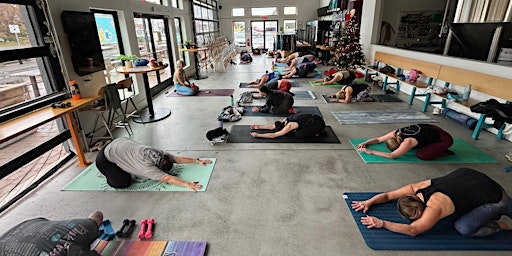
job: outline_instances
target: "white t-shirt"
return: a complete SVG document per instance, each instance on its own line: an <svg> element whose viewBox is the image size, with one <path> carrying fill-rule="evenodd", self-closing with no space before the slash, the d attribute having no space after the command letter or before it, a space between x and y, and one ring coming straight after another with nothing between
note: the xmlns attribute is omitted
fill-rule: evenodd
<svg viewBox="0 0 512 256"><path fill-rule="evenodd" d="M159 180L168 174L163 171L156 166L156 165L161 156L165 154L170 155L173 163L176 163L174 156L161 150L140 144L128 138L119 138L114 140L106 146L104 153L106 158L111 162L117 165L125 171L136 176L155 180Z"/></svg>

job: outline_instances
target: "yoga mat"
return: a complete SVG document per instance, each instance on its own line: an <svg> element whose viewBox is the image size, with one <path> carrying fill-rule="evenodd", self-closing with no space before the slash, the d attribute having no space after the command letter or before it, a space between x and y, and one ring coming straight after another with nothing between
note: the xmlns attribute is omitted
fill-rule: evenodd
<svg viewBox="0 0 512 256"><path fill-rule="evenodd" d="M352 209L351 205L352 201L363 201L368 199L378 193L374 192L359 192L361 193L346 192L343 196L360 232L368 247L377 250L488 250L492 251L501 250L512 250L512 232L508 231L502 231L486 237L470 238L464 236L458 233L453 227L453 218L448 217L441 220L430 230L415 237L411 237L406 235L392 232L386 229L369 229L360 222L361 217L368 215L399 223L409 223L409 221L403 218L398 214L396 206L396 200L381 204L373 205L367 213L357 212Z"/></svg>
<svg viewBox="0 0 512 256"><path fill-rule="evenodd" d="M369 101L372 102L404 102L396 96L395 95L387 94L377 94L375 95L369 95L376 101ZM322 95L323 98L326 103L337 103L339 102L334 102L328 101L334 98L328 98L328 95ZM354 102L357 103L369 103L367 102Z"/></svg>
<svg viewBox="0 0 512 256"><path fill-rule="evenodd" d="M318 70L314 70L314 72L308 73L308 76L306 77L299 77L296 75L292 76L292 79L303 78L322 78L322 74ZM284 75L288 74L290 71L291 70L279 69L275 69L275 72L278 72ZM287 78L282 78L285 79Z"/></svg>
<svg viewBox="0 0 512 256"><path fill-rule="evenodd" d="M187 188L158 181L135 177L133 183L130 187L122 189L117 189L110 187L107 183L105 178L98 170L95 164L92 164L71 181L63 188L60 190L67 191L192 191ZM196 164L175 164L172 170L172 174L184 180L189 181L199 181L199 184L203 185L202 189L196 191L206 191L207 186L217 158L207 158L213 161L212 163L205 166Z"/></svg>
<svg viewBox="0 0 512 256"><path fill-rule="evenodd" d="M90 247L103 256L168 256L172 255L181 256L205 256L207 241L157 241L115 240L107 241L98 239Z"/></svg>
<svg viewBox="0 0 512 256"><path fill-rule="evenodd" d="M280 137L272 139L264 138L255 138L250 135L250 131L255 131L259 133L268 133L273 131L267 130L252 130L249 125L233 125L229 134L227 142L230 143L333 143L340 144L340 142L336 135L330 126L326 126L325 130L325 134L321 136L308 139L299 139L294 136L292 132Z"/></svg>
<svg viewBox="0 0 512 256"><path fill-rule="evenodd" d="M285 117L291 115L289 114L276 114L271 111L267 113L257 112L252 112L252 107L254 106L244 106L244 111L243 116L270 116ZM298 113L308 113L317 115L323 117L318 107L314 106L293 106L293 107L297 112Z"/></svg>
<svg viewBox="0 0 512 256"><path fill-rule="evenodd" d="M367 124L390 123L418 123L437 122L437 120L430 118L423 113L418 111L410 110L371 110L369 111L331 111L331 112L340 124Z"/></svg>
<svg viewBox="0 0 512 256"><path fill-rule="evenodd" d="M246 83L242 82L239 84L239 88L247 88L248 85L249 87L249 83ZM298 82L294 81L290 81L292 87L300 87L300 84ZM254 88L252 89L256 89L258 88Z"/></svg>
<svg viewBox="0 0 512 256"><path fill-rule="evenodd" d="M328 86L335 87L342 86L342 84L336 83L338 82L332 84L326 85L323 84L323 82L312 81L308 82L313 86Z"/></svg>
<svg viewBox="0 0 512 256"><path fill-rule="evenodd" d="M274 66L277 67L285 67L289 65L286 63L275 63Z"/></svg>
<svg viewBox="0 0 512 256"><path fill-rule="evenodd" d="M294 94L294 99L307 100L312 99L316 99L316 98L315 94L311 91L307 90L309 91L290 91Z"/></svg>
<svg viewBox="0 0 512 256"><path fill-rule="evenodd" d="M192 96L181 95L176 93L176 91L172 91L172 92L166 94L167 97L189 97L212 96L230 96L233 94L234 90L235 89L201 89L196 95Z"/></svg>
<svg viewBox="0 0 512 256"><path fill-rule="evenodd" d="M357 145L367 140L367 138L354 138L349 140L365 163L438 163L498 163L496 160L479 149L460 139L456 138L455 137L453 145L448 149L456 153L453 155L449 155L433 160L422 160L416 157L416 150L412 149L404 155L394 159L390 159L357 151ZM384 143L380 143L367 146L371 149L384 152L390 152Z"/></svg>

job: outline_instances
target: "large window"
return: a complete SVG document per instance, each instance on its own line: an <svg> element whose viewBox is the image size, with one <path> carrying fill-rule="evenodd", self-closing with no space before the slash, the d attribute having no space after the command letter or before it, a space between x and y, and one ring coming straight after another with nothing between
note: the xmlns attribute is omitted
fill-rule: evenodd
<svg viewBox="0 0 512 256"><path fill-rule="evenodd" d="M125 78L124 75L118 73L115 68L122 66L121 60L116 60L117 56L124 54L123 46L119 32L119 25L116 12L93 10L102 51L103 57L105 64L105 71L107 83L117 82L118 81Z"/></svg>
<svg viewBox="0 0 512 256"><path fill-rule="evenodd" d="M47 106L55 101L64 99L65 83L58 57L52 50L52 33L45 24L46 15L35 0L4 0L0 5L0 19L4 25L0 27L0 123L19 117L43 106ZM0 143L0 212L14 202L17 195L24 194L41 182L41 178L59 163L64 156L69 155L66 145L61 142L70 138L70 134L65 132L62 121L58 119L24 133ZM47 8L43 2L43 8Z"/></svg>
<svg viewBox="0 0 512 256"><path fill-rule="evenodd" d="M297 15L297 7L295 6L285 6L283 9L283 14L286 15Z"/></svg>
<svg viewBox="0 0 512 256"><path fill-rule="evenodd" d="M272 16L278 15L278 8L276 7L259 7L255 8L251 8L251 15L254 16L269 16L274 15Z"/></svg>
<svg viewBox="0 0 512 256"><path fill-rule="evenodd" d="M233 31L234 45L237 47L245 47L246 45L246 39L245 26L245 22L243 21L234 21L233 24Z"/></svg>
<svg viewBox="0 0 512 256"><path fill-rule="evenodd" d="M232 11L232 16L235 17L245 16L245 9L243 8L233 8Z"/></svg>
<svg viewBox="0 0 512 256"><path fill-rule="evenodd" d="M194 22L194 28L196 44L200 46L207 45L213 42L219 34L219 21L217 8L218 4L216 0L193 0Z"/></svg>
<svg viewBox="0 0 512 256"><path fill-rule="evenodd" d="M296 20L283 20L284 29L284 33L287 34L295 34L296 32Z"/></svg>
<svg viewBox="0 0 512 256"><path fill-rule="evenodd" d="M182 31L184 30L182 27L181 19L177 17L175 19L174 17L174 22L176 34L176 41L178 45L178 48L185 48L184 44L183 33ZM180 51L181 53L180 59L181 58L187 65L187 59L184 51Z"/></svg>

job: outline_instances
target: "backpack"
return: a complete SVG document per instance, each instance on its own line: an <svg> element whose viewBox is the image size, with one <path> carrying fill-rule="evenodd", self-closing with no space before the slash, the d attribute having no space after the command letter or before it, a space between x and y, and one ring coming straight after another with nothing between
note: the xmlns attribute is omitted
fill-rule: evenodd
<svg viewBox="0 0 512 256"><path fill-rule="evenodd" d="M396 70L392 67L388 65L387 65L384 67L379 69L379 72L386 74L395 74Z"/></svg>
<svg viewBox="0 0 512 256"><path fill-rule="evenodd" d="M227 106L222 109L218 117L218 121L234 122L240 120L244 111L244 108L242 107Z"/></svg>
<svg viewBox="0 0 512 256"><path fill-rule="evenodd" d="M411 69L409 72L409 81L412 82L416 82L419 77L421 73L421 72L415 69Z"/></svg>
<svg viewBox="0 0 512 256"><path fill-rule="evenodd" d="M206 134L206 139L207 137L208 141L215 142L219 142L224 141L227 135L229 135L229 133L225 128L219 127L218 128L211 130L209 130Z"/></svg>
<svg viewBox="0 0 512 256"><path fill-rule="evenodd" d="M239 95L239 99L237 101L238 104L250 103L254 102L253 101L252 93L249 91L245 91L247 92L243 92Z"/></svg>

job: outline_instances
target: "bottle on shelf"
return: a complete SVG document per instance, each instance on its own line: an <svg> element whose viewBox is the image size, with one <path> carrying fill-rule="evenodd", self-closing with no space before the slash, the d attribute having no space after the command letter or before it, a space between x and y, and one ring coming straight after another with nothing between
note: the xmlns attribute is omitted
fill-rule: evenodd
<svg viewBox="0 0 512 256"><path fill-rule="evenodd" d="M463 97L462 96L463 101L467 101L469 98L471 91L471 86L469 83L464 90Z"/></svg>
<svg viewBox="0 0 512 256"><path fill-rule="evenodd" d="M69 89L73 100L76 100L81 99L81 96L79 88L77 83L76 80L72 80L68 82L69 86Z"/></svg>

